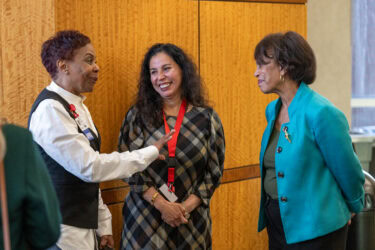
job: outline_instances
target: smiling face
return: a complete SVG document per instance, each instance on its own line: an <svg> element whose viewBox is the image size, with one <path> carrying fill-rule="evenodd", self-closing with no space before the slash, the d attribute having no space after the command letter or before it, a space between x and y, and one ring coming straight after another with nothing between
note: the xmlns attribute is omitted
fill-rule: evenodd
<svg viewBox="0 0 375 250"><path fill-rule="evenodd" d="M153 87L158 94L164 99L181 98L182 73L181 69L178 65L170 56L163 52L161 52L154 55L150 60L149 66L150 68L150 76Z"/></svg>
<svg viewBox="0 0 375 250"><path fill-rule="evenodd" d="M70 60L66 60L65 64L69 73L69 81L68 83L69 87L68 91L74 94L79 95L86 92L92 92L95 84L98 79L99 68L96 62L96 55L93 47L90 43L74 51L74 57Z"/></svg>
<svg viewBox="0 0 375 250"><path fill-rule="evenodd" d="M274 59L265 57L263 59L263 63L259 64L257 64L257 68L254 74L254 76L258 78L258 85L261 91L266 94L271 93L275 93L279 90L282 83L281 77L285 76L284 75L284 71L283 69L282 71L280 66Z"/></svg>

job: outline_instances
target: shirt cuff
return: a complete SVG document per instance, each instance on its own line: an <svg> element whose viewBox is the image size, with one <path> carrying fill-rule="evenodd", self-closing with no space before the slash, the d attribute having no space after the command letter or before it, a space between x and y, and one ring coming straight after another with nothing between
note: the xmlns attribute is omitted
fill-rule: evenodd
<svg viewBox="0 0 375 250"><path fill-rule="evenodd" d="M101 237L101 236L106 235L112 235L112 227L111 218L108 219L110 220L99 221L98 224L98 229L96 231L97 235Z"/></svg>
<svg viewBox="0 0 375 250"><path fill-rule="evenodd" d="M142 169L139 170L142 171L148 167L153 161L157 159L159 154L159 149L158 151L157 147L152 145L153 146L150 146L137 150L144 158L145 164Z"/></svg>
<svg viewBox="0 0 375 250"><path fill-rule="evenodd" d="M361 196L361 197L353 201L350 201L346 200L347 206L348 204L349 209L352 213L356 213L356 214L360 212L361 212L364 207L364 195Z"/></svg>

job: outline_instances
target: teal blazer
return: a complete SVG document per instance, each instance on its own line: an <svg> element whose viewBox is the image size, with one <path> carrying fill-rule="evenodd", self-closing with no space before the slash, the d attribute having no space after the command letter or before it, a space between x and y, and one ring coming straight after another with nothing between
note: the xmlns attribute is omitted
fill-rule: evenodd
<svg viewBox="0 0 375 250"><path fill-rule="evenodd" d="M279 201L281 217L287 243L291 244L315 238L332 232L344 226L351 217L351 213L359 213L363 207L364 192L363 188L364 178L359 160L353 150L348 123L343 113L325 98L312 90L302 82L288 109L290 122L282 124L275 155L275 163ZM263 157L281 105L280 98L267 105L266 116L268 124L264 132L261 144L260 160L261 180L261 199L258 226L258 231L263 230L267 224L264 208L265 202L265 193L263 185ZM284 131L285 126L289 135L290 142L286 139Z"/></svg>

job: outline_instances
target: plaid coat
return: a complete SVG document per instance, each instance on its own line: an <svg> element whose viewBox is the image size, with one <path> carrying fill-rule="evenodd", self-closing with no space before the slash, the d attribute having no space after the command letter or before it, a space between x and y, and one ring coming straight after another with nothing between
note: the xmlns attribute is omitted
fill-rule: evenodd
<svg viewBox="0 0 375 250"><path fill-rule="evenodd" d="M125 200L123 211L124 222L120 249L212 249L211 232L211 221L209 203L215 189L219 186L223 171L225 144L223 128L220 120L216 112L209 108L193 107L190 111L186 112L183 120L178 138L176 150L175 184L175 192L178 198L177 202L181 202L188 198L191 193L201 198L202 202L191 214L188 223L175 228L171 227L161 219L161 213L142 197L144 191L153 186L157 188L167 182L167 161L156 160L144 171L124 180L129 183L131 190ZM136 123L137 111L133 106L127 113L120 132L119 145L119 151L134 150L151 145L165 134L164 124L158 128L141 127ZM177 117L167 116L167 122L170 128L174 127ZM168 161L168 149L165 145L160 153L166 156Z"/></svg>

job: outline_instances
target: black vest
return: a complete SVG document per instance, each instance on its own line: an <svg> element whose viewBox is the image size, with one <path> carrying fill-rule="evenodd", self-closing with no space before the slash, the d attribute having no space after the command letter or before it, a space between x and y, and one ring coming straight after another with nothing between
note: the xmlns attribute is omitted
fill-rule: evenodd
<svg viewBox="0 0 375 250"><path fill-rule="evenodd" d="M42 147L38 145L42 156L46 164L54 185L59 201L64 224L81 228L96 229L98 226L98 203L99 183L87 183L77 177L66 170L52 158L48 155ZM74 117L70 110L70 104L57 93L45 89L39 94L32 107L29 115L28 128L30 125L30 119L33 113L37 108L41 101L48 99L53 99L61 103L74 121ZM94 139L90 141L90 146L96 151L100 151L100 146L101 142L100 135L96 136L91 130ZM81 133L83 133L79 127L77 124L77 130Z"/></svg>

